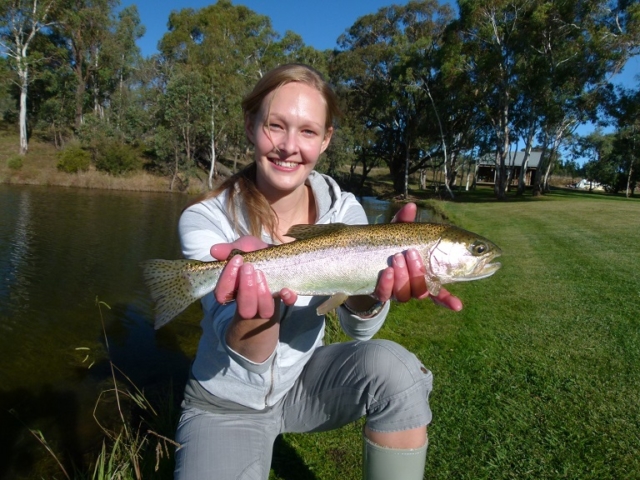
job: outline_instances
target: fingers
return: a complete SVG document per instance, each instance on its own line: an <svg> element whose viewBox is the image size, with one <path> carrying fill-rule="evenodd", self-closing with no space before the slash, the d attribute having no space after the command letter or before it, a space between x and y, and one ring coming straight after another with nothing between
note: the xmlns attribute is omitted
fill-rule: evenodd
<svg viewBox="0 0 640 480"><path fill-rule="evenodd" d="M283 302L286 306L290 306L294 305L297 300L297 294L291 290L287 288L283 288L279 293L279 295Z"/></svg>
<svg viewBox="0 0 640 480"><path fill-rule="evenodd" d="M214 291L215 298L220 303L226 303L235 299L237 303L237 310L240 318L271 318L275 311L274 301L262 271L257 270L250 264L244 264L241 256L236 254L228 263L223 271Z"/></svg>
<svg viewBox="0 0 640 480"><path fill-rule="evenodd" d="M391 291L394 299L400 302L407 302L413 298L423 298L428 296L427 285L424 278L426 270L421 257L417 250L411 248L404 253L396 253L391 261L391 269L393 276L391 286ZM389 289L389 276L383 275L378 283L380 288L380 294L386 293Z"/></svg>
<svg viewBox="0 0 640 480"><path fill-rule="evenodd" d="M381 272L374 294L380 301L385 301L391 298L404 303L412 298L423 298L429 295L426 287L425 276L426 269L418 252L414 249L409 249L407 252L394 255L392 259L391 266Z"/></svg>
<svg viewBox="0 0 640 480"><path fill-rule="evenodd" d="M383 303L389 300L393 297L394 273L393 267L388 267L380 273L378 282L374 291L373 296Z"/></svg>
<svg viewBox="0 0 640 480"><path fill-rule="evenodd" d="M407 203L399 210L391 221L391 223L409 223L414 221L416 217L417 211L417 205L414 203Z"/></svg>
<svg viewBox="0 0 640 480"><path fill-rule="evenodd" d="M394 273L393 293L396 300L402 302L406 302L412 298L411 289L411 285L409 279L409 274L404 254L400 253L395 255L392 260L392 266Z"/></svg>
<svg viewBox="0 0 640 480"><path fill-rule="evenodd" d="M238 287L238 276L240 269L243 264L243 258L239 255L235 255L226 265L220 277L214 290L214 294L217 301L222 304L229 302L235 298Z"/></svg>
<svg viewBox="0 0 640 480"><path fill-rule="evenodd" d="M211 256L217 260L226 260L234 249L244 252L249 252L265 248L270 245L257 238L252 236L244 236L231 243L224 243L213 245L210 250Z"/></svg>
<svg viewBox="0 0 640 480"><path fill-rule="evenodd" d="M238 277L238 288L236 297L237 313L240 317L245 319L258 318L271 318L274 313L274 301L268 289L264 274L260 271L256 271L252 264L244 264L240 269Z"/></svg>
<svg viewBox="0 0 640 480"><path fill-rule="evenodd" d="M273 297L270 292L263 272L259 270L255 271L255 276L257 284L257 299L258 297L257 309L253 317L262 318L269 318L273 317L275 310L275 303Z"/></svg>
<svg viewBox="0 0 640 480"><path fill-rule="evenodd" d="M445 289L441 288L438 294L434 296L431 296L433 302L436 304L455 311L460 311L463 307L461 300L457 297L453 295Z"/></svg>
<svg viewBox="0 0 640 480"><path fill-rule="evenodd" d="M419 253L414 249L409 249L405 254L407 268L409 276L410 289L413 298L423 299L429 295L425 278L426 272L426 268Z"/></svg>

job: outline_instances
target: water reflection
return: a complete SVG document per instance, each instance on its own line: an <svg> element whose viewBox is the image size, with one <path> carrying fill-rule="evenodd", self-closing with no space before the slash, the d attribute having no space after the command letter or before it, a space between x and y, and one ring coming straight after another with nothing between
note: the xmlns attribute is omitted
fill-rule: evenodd
<svg viewBox="0 0 640 480"><path fill-rule="evenodd" d="M190 361L173 329L157 337L149 321L151 308L139 271L138 262L149 257L176 258L179 254L175 223L187 198L162 194L139 194L42 187L1 186L0 190L0 329L0 432L0 478L31 478L43 463L33 461L45 457L42 447L26 432L23 424L42 431L50 442L76 462L88 446L94 446L97 428L92 417L93 406L109 375L96 296L112 308L102 308L113 361L141 387L180 380L186 373Z"/></svg>
<svg viewBox="0 0 640 480"><path fill-rule="evenodd" d="M381 200L374 197L360 197L359 200L366 212L369 222L373 224L384 223L390 222L396 212L401 208L402 204L395 204L385 200ZM418 222L438 222L443 220L432 210L420 208L417 213L416 220Z"/></svg>
<svg viewBox="0 0 640 480"><path fill-rule="evenodd" d="M179 195L99 191L45 187L0 185L0 352L0 471L0 478L51 478L51 472L59 473L42 448L25 430L25 426L41 430L51 444L64 454L66 460L81 468L85 449L97 446L97 427L92 416L96 399L110 377L100 318L102 313L108 337L110 358L141 388L183 383L199 336L200 309L197 302L171 324L156 332L151 323L151 305L139 271L138 262L150 258L178 258L180 254L176 228L178 217L188 199ZM388 222L399 207L366 196L362 201L372 223ZM109 305L98 311L96 297Z"/></svg>

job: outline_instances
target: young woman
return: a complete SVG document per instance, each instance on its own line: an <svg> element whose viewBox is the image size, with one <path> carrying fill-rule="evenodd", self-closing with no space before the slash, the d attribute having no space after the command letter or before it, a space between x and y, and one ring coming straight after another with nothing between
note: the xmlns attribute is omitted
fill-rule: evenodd
<svg viewBox="0 0 640 480"><path fill-rule="evenodd" d="M374 296L351 296L337 310L342 328L355 341L323 346L324 318L314 311L327 297L304 297L284 288L275 299L270 293L263 274L236 254L230 261L213 292L203 298L203 333L185 392L183 411L177 431L176 479L268 479L275 437L283 432L314 432L337 428L365 416L364 441L364 479L422 479L428 442L426 428L431 418L428 400L433 376L412 353L391 341L371 339L385 321L391 297L398 301L428 297L424 279L424 266L416 250L395 254L391 266L381 272ZM201 260L226 259L234 248L249 251L293 240L285 234L295 224L368 223L363 209L352 194L342 192L332 179L314 171L318 158L328 148L338 110L335 95L319 73L305 65L284 65L267 73L243 101L246 135L255 148L254 163L182 213L179 228L184 257ZM455 310L462 309L461 301L442 289L435 302ZM417 208L410 203L397 214L395 221L413 221Z"/></svg>

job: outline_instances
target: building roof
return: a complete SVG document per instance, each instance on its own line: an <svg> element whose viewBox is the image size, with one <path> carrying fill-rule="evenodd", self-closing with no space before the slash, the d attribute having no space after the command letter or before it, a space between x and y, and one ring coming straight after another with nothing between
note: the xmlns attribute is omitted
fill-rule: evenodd
<svg viewBox="0 0 640 480"><path fill-rule="evenodd" d="M521 167L523 163L525 152L519 151L517 152L509 152L505 161L507 167L512 166L516 166ZM536 168L539 166L542 152L536 151L531 151L528 163L528 168ZM491 153L483 155L479 159L479 165L495 165L495 153Z"/></svg>

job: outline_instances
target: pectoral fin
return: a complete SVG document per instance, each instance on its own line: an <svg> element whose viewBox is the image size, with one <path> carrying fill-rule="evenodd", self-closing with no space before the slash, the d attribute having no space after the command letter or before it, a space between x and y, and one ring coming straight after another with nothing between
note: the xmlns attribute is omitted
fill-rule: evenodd
<svg viewBox="0 0 640 480"><path fill-rule="evenodd" d="M441 288L441 284L439 280L437 278L433 278L425 275L425 279L428 291L432 296L437 296Z"/></svg>
<svg viewBox="0 0 640 480"><path fill-rule="evenodd" d="M341 305L348 297L348 295L344 293L337 293L333 295L319 306L317 308L317 315L325 315L325 314Z"/></svg>

